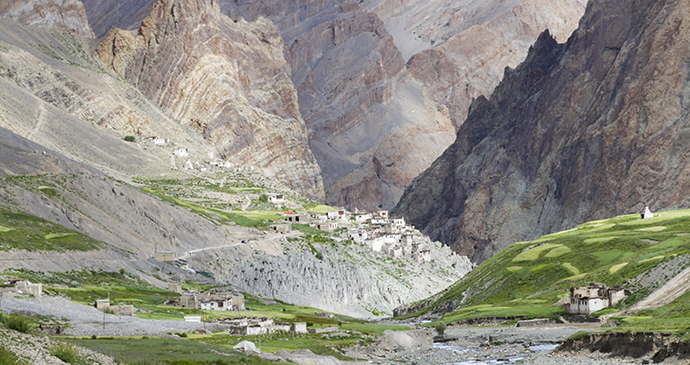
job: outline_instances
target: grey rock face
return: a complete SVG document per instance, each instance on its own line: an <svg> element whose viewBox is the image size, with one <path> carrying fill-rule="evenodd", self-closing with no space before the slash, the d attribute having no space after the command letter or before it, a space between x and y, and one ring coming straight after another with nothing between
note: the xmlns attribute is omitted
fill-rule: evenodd
<svg viewBox="0 0 690 365"><path fill-rule="evenodd" d="M603 0L590 2L578 29L566 44L558 44L545 32L532 48L525 62L515 69L506 69L504 78L489 99L479 97L473 103L454 144L411 185L395 210L432 237L453 246L456 251L481 261L517 241L532 239L540 235L569 228L585 221L640 211L646 202L654 210L687 206L688 200L688 160L686 131L688 127L688 69L682 60L690 43L685 20L689 11L687 4L681 1L639 2L625 4Z"/></svg>

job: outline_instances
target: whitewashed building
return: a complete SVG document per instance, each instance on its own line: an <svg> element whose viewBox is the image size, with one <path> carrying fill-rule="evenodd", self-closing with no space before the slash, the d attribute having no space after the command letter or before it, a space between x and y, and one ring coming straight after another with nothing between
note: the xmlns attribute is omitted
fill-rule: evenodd
<svg viewBox="0 0 690 365"><path fill-rule="evenodd" d="M614 306L621 300L625 298L624 288L620 287L607 287L603 284L599 283L590 283L589 287L570 287L570 300L564 304L564 309L565 313L574 314L583 314L588 315L610 306Z"/></svg>

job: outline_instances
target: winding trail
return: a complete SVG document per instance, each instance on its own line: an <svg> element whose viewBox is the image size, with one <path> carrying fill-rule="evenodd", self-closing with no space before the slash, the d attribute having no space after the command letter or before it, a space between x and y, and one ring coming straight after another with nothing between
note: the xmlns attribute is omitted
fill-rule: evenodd
<svg viewBox="0 0 690 365"><path fill-rule="evenodd" d="M626 310L608 315L602 316L604 321L610 317L615 316L631 316L643 310L657 308L668 304L690 290L690 267L688 267L652 293L647 297L643 299Z"/></svg>

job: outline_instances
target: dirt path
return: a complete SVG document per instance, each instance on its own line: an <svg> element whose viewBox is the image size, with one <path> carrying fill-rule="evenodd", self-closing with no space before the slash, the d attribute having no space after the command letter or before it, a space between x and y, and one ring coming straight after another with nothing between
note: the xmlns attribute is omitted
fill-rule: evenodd
<svg viewBox="0 0 690 365"><path fill-rule="evenodd" d="M661 307L668 304L682 295L690 289L690 267L688 267L670 280L647 297L626 310L606 316L606 317L621 315L633 315L643 310Z"/></svg>

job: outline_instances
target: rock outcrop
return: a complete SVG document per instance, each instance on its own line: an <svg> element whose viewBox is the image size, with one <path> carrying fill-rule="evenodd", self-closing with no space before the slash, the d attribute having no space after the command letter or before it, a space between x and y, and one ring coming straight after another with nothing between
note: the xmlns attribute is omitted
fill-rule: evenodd
<svg viewBox="0 0 690 365"><path fill-rule="evenodd" d="M59 30L64 29L73 31L77 34L84 37L94 38L94 34L89 24L86 12L82 3L78 0L5 0L0 3L0 18L10 18L22 24L27 25Z"/></svg>
<svg viewBox="0 0 690 365"><path fill-rule="evenodd" d="M504 78L489 99L479 97L471 105L468 118L458 132L456 141L407 190L395 210L436 239L453 246L457 252L470 255L475 261L482 261L514 242L569 228L584 221L639 211L646 202L653 210L687 206L690 189L686 177L690 173L688 99L690 88L687 50L690 45L690 5L682 1L641 1L626 3L610 0L591 1L578 29L566 44L558 44L548 32L541 35L524 62L516 69L506 69Z"/></svg>
<svg viewBox="0 0 690 365"><path fill-rule="evenodd" d="M119 0L115 1L107 0L81 0L84 6L88 19L90 25L97 38L102 38L106 36L113 26L121 29L130 30L138 28L143 20L149 15L156 0Z"/></svg>
<svg viewBox="0 0 690 365"><path fill-rule="evenodd" d="M268 20L261 18L251 23L244 21L235 22L221 13L219 3L190 0L164 0L154 4L151 14L136 32L113 29L97 48L97 57L138 88L148 98L160 106L175 119L195 129L216 148L220 157L240 165L256 167L267 175L276 177L290 187L311 197L323 199L324 195L319 166L309 148L306 127L301 117L296 94L290 76L290 69L283 56L283 43L277 28Z"/></svg>
<svg viewBox="0 0 690 365"><path fill-rule="evenodd" d="M381 1L368 0L362 4L382 19L408 63L409 70L416 79L421 81L435 102L446 107L453 122L458 126L466 119L468 109L472 99L484 95L488 96L499 83L505 67L515 67L525 59L529 47L546 28L560 42L564 42L577 27L578 22L584 11L587 0L561 0L557 1L535 0L504 1L496 0L479 2L469 1L435 0L426 2L385 0Z"/></svg>
<svg viewBox="0 0 690 365"><path fill-rule="evenodd" d="M439 1L420 2L398 1L241 1L219 0L222 12L234 19L256 20L264 16L276 24L286 45L284 55L291 68L291 78L297 90L300 110L309 131L310 147L321 169L328 203L362 209L392 208L398 200L404 188L451 144L458 126L464 121L470 100L482 94L488 95L498 82L505 66L514 66L524 58L528 47L542 30L549 27L563 40L572 32L584 7L584 0L545 2L537 0L525 0L511 3ZM119 10L132 1L84 0L91 24L98 34L111 24L124 29L136 29L150 0L138 2L127 15ZM406 60L416 54L407 65Z"/></svg>

